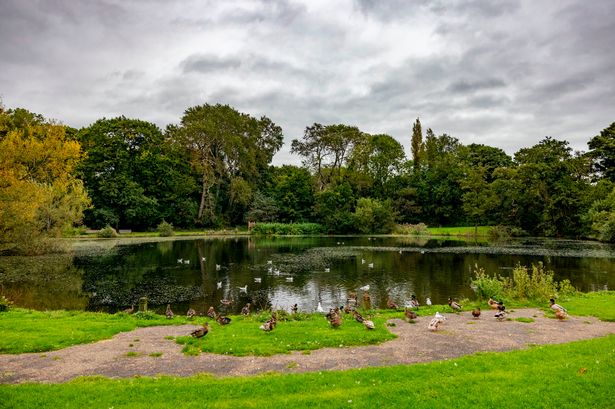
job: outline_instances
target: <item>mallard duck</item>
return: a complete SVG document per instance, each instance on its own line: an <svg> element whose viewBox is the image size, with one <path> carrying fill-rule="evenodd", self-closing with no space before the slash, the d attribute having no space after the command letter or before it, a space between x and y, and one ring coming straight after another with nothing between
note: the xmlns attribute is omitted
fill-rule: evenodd
<svg viewBox="0 0 615 409"><path fill-rule="evenodd" d="M336 328L340 326L342 323L342 319L339 313L334 313L329 321L332 327Z"/></svg>
<svg viewBox="0 0 615 409"><path fill-rule="evenodd" d="M375 329L375 324L370 320L363 320L363 325L364 325L366 329L371 330Z"/></svg>
<svg viewBox="0 0 615 409"><path fill-rule="evenodd" d="M398 305L389 297L387 301L387 306L389 309L393 309L397 310L398 309Z"/></svg>
<svg viewBox="0 0 615 409"><path fill-rule="evenodd" d="M558 310L555 310L555 315L559 320L563 320L566 318L567 314L564 310L560 309L556 309Z"/></svg>
<svg viewBox="0 0 615 409"><path fill-rule="evenodd" d="M210 318L215 318L217 314L213 306L210 306L210 307L207 312L207 316L212 317Z"/></svg>
<svg viewBox="0 0 615 409"><path fill-rule="evenodd" d="M232 298L230 299L224 299L220 300L220 303L225 306L229 306L229 305L233 304L234 300Z"/></svg>
<svg viewBox="0 0 615 409"><path fill-rule="evenodd" d="M174 316L174 314L172 310L171 309L170 304L167 304L166 310L165 314L167 319L172 319Z"/></svg>
<svg viewBox="0 0 615 409"><path fill-rule="evenodd" d="M499 303L491 298L489 298L488 303L491 309L497 309L498 304Z"/></svg>
<svg viewBox="0 0 615 409"><path fill-rule="evenodd" d="M457 311L461 311L462 307L460 304L454 301L453 300L451 297L449 297L448 302L449 306L454 310Z"/></svg>
<svg viewBox="0 0 615 409"><path fill-rule="evenodd" d="M411 297L410 304L412 307L413 308L419 308L420 304L417 299L415 294L412 294Z"/></svg>
<svg viewBox="0 0 615 409"><path fill-rule="evenodd" d="M267 332L268 332L274 329L277 323L277 320L275 314L272 314L271 318L260 326L259 328L264 331Z"/></svg>
<svg viewBox="0 0 615 409"><path fill-rule="evenodd" d="M232 319L226 316L218 315L216 317L216 321L221 325L225 325L230 324L231 320Z"/></svg>
<svg viewBox="0 0 615 409"><path fill-rule="evenodd" d="M366 310L370 310L371 308L371 298L369 294L370 293L365 292L363 295L363 301L364 307Z"/></svg>
<svg viewBox="0 0 615 409"><path fill-rule="evenodd" d="M478 307L472 310L472 316L477 319L480 317L481 313L481 311L479 307Z"/></svg>
<svg viewBox="0 0 615 409"><path fill-rule="evenodd" d="M503 303L501 301L497 303L497 310L498 310L494 316L498 321L501 321L505 319L506 317L507 312L505 311L505 307Z"/></svg>
<svg viewBox="0 0 615 409"><path fill-rule="evenodd" d="M413 311L407 308L406 308L404 312L406 318L410 320L413 320L417 318L417 316L416 312Z"/></svg>
<svg viewBox="0 0 615 409"><path fill-rule="evenodd" d="M354 317L357 322L362 323L364 322L364 319L360 313L355 310L352 310L352 313Z"/></svg>
<svg viewBox="0 0 615 409"><path fill-rule="evenodd" d="M557 312L557 310L561 310L565 313L567 313L567 310L562 306L558 304L556 304L554 299L552 297L550 300L550 308L555 312Z"/></svg>
<svg viewBox="0 0 615 409"><path fill-rule="evenodd" d="M202 328L199 328L191 332L191 336L198 338L200 338L206 335L209 331L209 324L206 322L205 321Z"/></svg>
<svg viewBox="0 0 615 409"><path fill-rule="evenodd" d="M436 331L438 328L438 327L442 321L438 318L434 317L429 323L428 325L428 329L432 331Z"/></svg>
<svg viewBox="0 0 615 409"><path fill-rule="evenodd" d="M246 316L250 314L250 309L251 305L252 304L248 303L242 308L241 313L245 316Z"/></svg>
<svg viewBox="0 0 615 409"><path fill-rule="evenodd" d="M298 303L297 305L296 303L292 306L291 311L293 314L297 314L298 312Z"/></svg>
<svg viewBox="0 0 615 409"><path fill-rule="evenodd" d="M134 311L134 304L132 304L130 308L127 308L122 311L127 314L132 314Z"/></svg>
<svg viewBox="0 0 615 409"><path fill-rule="evenodd" d="M187 310L186 317L190 319L196 316L196 311L194 309L190 308Z"/></svg>

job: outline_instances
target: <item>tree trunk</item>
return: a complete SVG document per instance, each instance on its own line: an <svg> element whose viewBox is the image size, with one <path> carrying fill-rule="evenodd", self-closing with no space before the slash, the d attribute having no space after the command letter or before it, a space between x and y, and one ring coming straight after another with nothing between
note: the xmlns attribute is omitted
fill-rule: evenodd
<svg viewBox="0 0 615 409"><path fill-rule="evenodd" d="M202 221L204 210L205 205L205 201L208 189L207 185L207 181L205 173L203 174L202 189L200 204L198 213L198 217L197 217L199 221Z"/></svg>

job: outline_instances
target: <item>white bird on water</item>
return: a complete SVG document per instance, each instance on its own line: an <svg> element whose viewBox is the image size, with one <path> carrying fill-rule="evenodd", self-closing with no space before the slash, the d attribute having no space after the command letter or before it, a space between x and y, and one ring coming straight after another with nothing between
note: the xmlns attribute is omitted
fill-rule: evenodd
<svg viewBox="0 0 615 409"><path fill-rule="evenodd" d="M206 261L206 257L202 257L201 260L201 261L205 262Z"/></svg>
<svg viewBox="0 0 615 409"><path fill-rule="evenodd" d="M247 288L248 286L246 285L242 287L237 287L240 291L241 292L247 293Z"/></svg>
<svg viewBox="0 0 615 409"><path fill-rule="evenodd" d="M328 272L326 273L330 272L330 268L326 268L325 267L324 272Z"/></svg>
<svg viewBox="0 0 615 409"><path fill-rule="evenodd" d="M184 260L184 264L190 264L190 260Z"/></svg>
<svg viewBox="0 0 615 409"><path fill-rule="evenodd" d="M286 281L289 282L293 282L293 277L286 277Z"/></svg>
<svg viewBox="0 0 615 409"><path fill-rule="evenodd" d="M367 285L360 287L360 290L365 291L369 291L370 287L369 283L368 285Z"/></svg>
<svg viewBox="0 0 615 409"><path fill-rule="evenodd" d="M177 259L177 263L182 264L183 263L183 259L182 258L178 258L180 259Z"/></svg>
<svg viewBox="0 0 615 409"><path fill-rule="evenodd" d="M221 269L221 265L217 264L216 263L215 269L219 271Z"/></svg>
<svg viewBox="0 0 615 409"><path fill-rule="evenodd" d="M374 268L374 263L369 263L368 266L368 268Z"/></svg>
<svg viewBox="0 0 615 409"><path fill-rule="evenodd" d="M365 264L366 260L365 262L365 259L361 259L361 263L364 264Z"/></svg>
<svg viewBox="0 0 615 409"><path fill-rule="evenodd" d="M254 279L255 283L261 283L261 277L255 277Z"/></svg>
<svg viewBox="0 0 615 409"><path fill-rule="evenodd" d="M217 289L221 289L222 287L222 281L218 281L217 284Z"/></svg>

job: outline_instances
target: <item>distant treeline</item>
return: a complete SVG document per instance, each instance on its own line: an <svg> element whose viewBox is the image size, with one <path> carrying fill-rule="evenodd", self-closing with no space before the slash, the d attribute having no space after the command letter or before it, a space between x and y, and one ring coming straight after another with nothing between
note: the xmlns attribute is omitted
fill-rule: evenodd
<svg viewBox="0 0 615 409"><path fill-rule="evenodd" d="M402 144L387 134L367 134L354 126L314 124L306 128L303 137L292 141L291 152L302 158L302 166L271 166L272 157L283 146L283 130L267 117L255 118L226 105L204 105L188 108L178 122L162 130L150 122L122 117L100 120L82 129L69 128L23 109L0 108L0 232L5 252L19 239L29 239L32 228L47 237L82 222L90 228L110 227L151 230L164 220L179 228L224 227L246 225L248 221L290 223L318 223L329 233L388 233L398 224L457 225L506 225L521 234L563 237L594 237L611 242L615 236L615 123L589 139L587 152L573 152L566 141L547 137L532 147L523 148L510 157L500 148L479 144L464 145L448 134L436 135L430 128L424 131L418 118L407 131L412 158L406 158Z"/></svg>

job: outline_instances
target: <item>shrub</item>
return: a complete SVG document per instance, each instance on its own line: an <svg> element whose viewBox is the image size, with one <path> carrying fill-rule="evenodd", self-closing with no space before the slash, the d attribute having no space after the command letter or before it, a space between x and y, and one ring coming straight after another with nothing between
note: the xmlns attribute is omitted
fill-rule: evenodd
<svg viewBox="0 0 615 409"><path fill-rule="evenodd" d="M371 233L390 233L393 229L395 225L395 213L389 201L380 201L376 199L366 198L359 198L354 215L353 216L354 228L362 233L368 234Z"/></svg>
<svg viewBox="0 0 615 409"><path fill-rule="evenodd" d="M175 235L172 224L169 223L163 220L157 227L158 234L162 237L169 237Z"/></svg>
<svg viewBox="0 0 615 409"><path fill-rule="evenodd" d="M504 288L506 281L497 275L497 274L493 277L488 276L483 268L478 267L476 264L474 272L475 278L472 282L471 287L481 301L489 298L502 299L504 295Z"/></svg>
<svg viewBox="0 0 615 409"><path fill-rule="evenodd" d="M251 232L256 235L307 235L322 234L326 231L322 225L315 223L293 223L289 224L281 223L256 223Z"/></svg>
<svg viewBox="0 0 615 409"><path fill-rule="evenodd" d="M3 295L0 295L0 312L3 312L8 311L13 303L8 298Z"/></svg>
<svg viewBox="0 0 615 409"><path fill-rule="evenodd" d="M407 224L397 225L395 229L395 233L399 234L414 235L423 235L428 233L428 226L422 222L417 224Z"/></svg>
<svg viewBox="0 0 615 409"><path fill-rule="evenodd" d="M111 226L107 225L106 227L100 230L99 231L97 235L101 238L113 238L118 236L118 235L117 231L113 228Z"/></svg>

